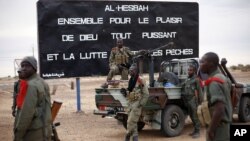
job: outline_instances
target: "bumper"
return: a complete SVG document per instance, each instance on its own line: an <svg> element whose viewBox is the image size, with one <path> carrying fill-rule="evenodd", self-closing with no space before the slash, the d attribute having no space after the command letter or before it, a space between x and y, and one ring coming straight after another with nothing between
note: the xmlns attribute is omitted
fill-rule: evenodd
<svg viewBox="0 0 250 141"><path fill-rule="evenodd" d="M106 111L94 110L93 114L94 113L96 115L100 115L105 116L109 115L109 111Z"/></svg>

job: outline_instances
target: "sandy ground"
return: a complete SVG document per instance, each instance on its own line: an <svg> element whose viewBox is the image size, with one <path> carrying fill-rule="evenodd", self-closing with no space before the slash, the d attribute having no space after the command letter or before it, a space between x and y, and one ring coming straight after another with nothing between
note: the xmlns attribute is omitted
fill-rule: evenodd
<svg viewBox="0 0 250 141"><path fill-rule="evenodd" d="M52 101L58 99L64 102L55 121L56 122L60 122L61 124L57 129L59 136L62 141L116 141L123 140L126 131L121 124L118 124L116 120L112 118L103 118L100 116L93 114L93 110L96 109L94 96L95 96L94 88L99 87L104 81L106 77L80 77L81 91L81 112L77 111L76 93L76 89L71 90L71 82L77 81L73 78L68 79L46 80L49 84L52 90L53 85L58 87L55 95L52 95ZM9 141L13 139L13 131L12 133L14 119L11 114L12 96L14 79L6 78L1 78L0 81L0 141ZM161 141L159 140L178 141L183 140L187 141L191 141L195 140L200 141L205 141L205 130L203 127L201 130L201 134L200 138L192 139L188 134L192 131L192 127L191 122L187 118L185 127L180 136L176 137L169 138L164 136L159 130L152 130L149 126L145 126L143 130L139 134L139 139L143 141ZM245 82L250 83L250 72L233 72L233 74L239 82Z"/></svg>

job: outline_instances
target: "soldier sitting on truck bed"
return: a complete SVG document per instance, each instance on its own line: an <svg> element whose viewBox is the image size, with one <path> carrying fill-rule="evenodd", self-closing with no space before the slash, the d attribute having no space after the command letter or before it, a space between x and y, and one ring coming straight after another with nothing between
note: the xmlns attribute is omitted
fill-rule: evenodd
<svg viewBox="0 0 250 141"><path fill-rule="evenodd" d="M114 75L119 74L121 74L121 80L128 80L128 68L130 67L130 63L129 62L133 56L140 54L144 55L145 54L148 52L145 50L139 50L138 53L135 53L130 50L130 48L123 45L123 40L119 38L116 43L116 47L113 47L110 53L109 62L109 69L110 69L106 80L107 82L101 85L103 86L100 87L107 87L109 81L111 81Z"/></svg>

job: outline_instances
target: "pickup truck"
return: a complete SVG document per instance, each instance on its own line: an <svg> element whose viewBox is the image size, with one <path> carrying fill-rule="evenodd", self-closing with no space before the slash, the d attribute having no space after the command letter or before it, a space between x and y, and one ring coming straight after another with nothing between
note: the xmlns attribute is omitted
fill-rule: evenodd
<svg viewBox="0 0 250 141"><path fill-rule="evenodd" d="M158 129L162 131L165 136L172 137L177 136L181 133L183 129L185 124L185 120L187 116L187 110L184 104L182 97L182 89L179 84L171 87L164 87L163 85L159 85L158 81L154 80L154 73L149 72L149 86L148 84L149 95L150 95L146 105L143 107L143 111L139 120L138 125L138 131L142 130L145 125L146 124L154 129ZM127 81L123 81L115 80L119 83L114 83L107 88L96 88L95 91L96 92L95 99L97 110L94 110L94 114L104 116L102 117L109 116L113 117L123 124L126 129L127 123L127 112L126 114L127 100L126 98L120 91L121 88L126 88ZM232 83L231 96L232 103L233 109L234 114L238 114L238 118L240 122L246 122L250 121L250 84L242 84L236 81L229 71L226 66L227 61L224 57L221 61L219 68L222 73L230 79ZM159 77L170 77L168 78L160 78L170 80L176 76L181 84L186 79L188 75L187 70L189 65L191 64L199 67L199 63L198 58L188 58L186 59L175 59L168 61L162 62L160 68ZM201 80L205 80L207 75L201 74L198 70ZM162 75L170 73L171 71L171 75Z"/></svg>

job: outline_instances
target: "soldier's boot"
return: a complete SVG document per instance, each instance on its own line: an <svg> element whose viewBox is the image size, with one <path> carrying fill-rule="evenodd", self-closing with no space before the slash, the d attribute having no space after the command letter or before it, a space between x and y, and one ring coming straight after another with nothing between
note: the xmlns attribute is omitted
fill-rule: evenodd
<svg viewBox="0 0 250 141"><path fill-rule="evenodd" d="M193 133L192 138L196 138L200 137L200 133L201 132L197 131Z"/></svg>
<svg viewBox="0 0 250 141"><path fill-rule="evenodd" d="M125 139L125 141L130 141L130 134L126 134Z"/></svg>
<svg viewBox="0 0 250 141"><path fill-rule="evenodd" d="M194 132L195 134L195 129L192 133L189 133L189 136L193 136Z"/></svg>
<svg viewBox="0 0 250 141"><path fill-rule="evenodd" d="M133 136L133 141L138 141L138 136Z"/></svg>
<svg viewBox="0 0 250 141"><path fill-rule="evenodd" d="M105 89L108 88L108 83L106 82L102 84L101 87L101 88Z"/></svg>

